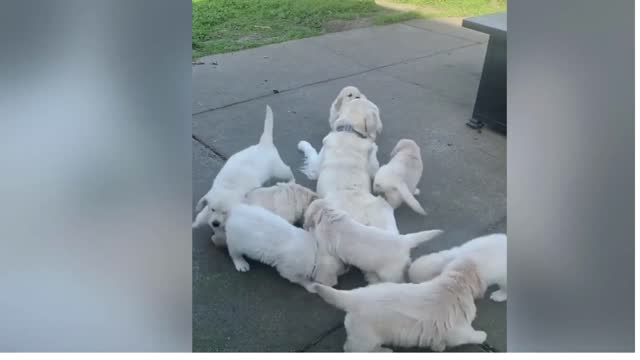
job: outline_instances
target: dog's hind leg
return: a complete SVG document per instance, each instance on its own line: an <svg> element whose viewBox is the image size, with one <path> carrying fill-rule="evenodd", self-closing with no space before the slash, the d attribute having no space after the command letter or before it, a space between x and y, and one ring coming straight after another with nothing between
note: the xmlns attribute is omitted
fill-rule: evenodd
<svg viewBox="0 0 640 360"><path fill-rule="evenodd" d="M343 348L345 352L389 352L392 350L381 347L382 343L378 336L377 336L366 322L351 314L347 313L344 324L347 335L347 339Z"/></svg>
<svg viewBox="0 0 640 360"><path fill-rule="evenodd" d="M274 177L287 180L289 182L295 183L295 178L292 171L290 167L285 164L281 159L278 159L275 163L273 169L272 169Z"/></svg>
<svg viewBox="0 0 640 360"><path fill-rule="evenodd" d="M494 301L498 302L502 302L507 300L507 292L506 285L500 284L499 283L500 288L492 293L489 297Z"/></svg>
<svg viewBox="0 0 640 360"><path fill-rule="evenodd" d="M446 342L449 347L453 347L465 344L481 344L485 342L487 336L486 332L482 331L475 330L470 324L466 324L466 325L455 328L448 332Z"/></svg>

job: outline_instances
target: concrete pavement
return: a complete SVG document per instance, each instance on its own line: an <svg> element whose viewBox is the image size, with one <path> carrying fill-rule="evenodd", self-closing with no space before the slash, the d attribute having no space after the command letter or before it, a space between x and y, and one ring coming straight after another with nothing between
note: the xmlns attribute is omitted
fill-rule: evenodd
<svg viewBox="0 0 640 360"><path fill-rule="evenodd" d="M481 71L487 39L485 35L450 24L424 20L415 20L406 23L359 29L203 58L204 65L193 66L193 205L209 188L212 180L228 156L256 142L262 130L265 105L270 104L275 114L274 139L284 161L296 170L302 163L302 156L295 146L303 138L319 149L328 128L327 121L329 106L341 88L347 85L356 85L380 108L384 131L378 139L380 163L387 163L392 146L401 138L412 138L421 146L425 169L418 198L430 215L423 218L404 206L395 212L399 227L403 233L438 227L447 231L443 236L414 250L414 257L460 244L476 236L506 230L506 138L489 130L479 133L466 127L465 122L471 115ZM274 269L253 262L249 273L236 272L226 252L212 246L208 229L198 229L193 232L193 351L341 351L345 338L342 313L315 296L279 277ZM462 346L451 351L506 351L506 304L484 300L478 302L478 316L473 326L488 333L487 344ZM361 273L354 271L340 279L340 289L364 285ZM298 182L311 188L316 186L298 171L294 171ZM419 349L396 349L400 351L415 351Z"/></svg>

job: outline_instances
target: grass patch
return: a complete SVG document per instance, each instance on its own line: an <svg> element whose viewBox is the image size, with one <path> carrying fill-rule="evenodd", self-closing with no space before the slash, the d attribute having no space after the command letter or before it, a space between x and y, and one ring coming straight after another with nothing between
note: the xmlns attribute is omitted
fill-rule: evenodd
<svg viewBox="0 0 640 360"><path fill-rule="evenodd" d="M318 35L332 31L340 31L359 21L366 24L381 25L404 21L420 17L445 16L471 16L506 10L506 0L378 0L382 3L393 3L412 4L411 9L400 11L393 11L376 4L376 0L192 0L192 57L195 58L207 55L235 51L275 43Z"/></svg>
<svg viewBox="0 0 640 360"><path fill-rule="evenodd" d="M449 17L460 17L475 16L504 11L507 9L507 0L385 0L388 2L415 5L434 16Z"/></svg>
<svg viewBox="0 0 640 360"><path fill-rule="evenodd" d="M423 17L423 14L416 11L409 11L405 12L401 12L385 14L378 15L374 17L373 23L376 25L384 25L399 22L410 20L417 18Z"/></svg>
<svg viewBox="0 0 640 360"><path fill-rule="evenodd" d="M350 20L378 15L385 10L376 5L374 0L192 0L192 42L193 58L215 53L222 53L321 34L325 31L322 25L331 20Z"/></svg>

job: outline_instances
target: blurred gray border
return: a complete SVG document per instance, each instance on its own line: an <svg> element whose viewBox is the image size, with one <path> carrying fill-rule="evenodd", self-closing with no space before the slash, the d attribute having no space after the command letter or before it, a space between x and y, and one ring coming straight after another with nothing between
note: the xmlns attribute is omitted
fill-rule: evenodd
<svg viewBox="0 0 640 360"><path fill-rule="evenodd" d="M605 1L565 0L508 0L508 215L509 255L508 351L610 351L634 351L634 3L630 0Z"/></svg>
<svg viewBox="0 0 640 360"><path fill-rule="evenodd" d="M0 352L54 352L63 351L86 352L190 352L192 347L191 224L191 2L187 0L59 0L53 1L7 0L0 2L0 236Z"/></svg>

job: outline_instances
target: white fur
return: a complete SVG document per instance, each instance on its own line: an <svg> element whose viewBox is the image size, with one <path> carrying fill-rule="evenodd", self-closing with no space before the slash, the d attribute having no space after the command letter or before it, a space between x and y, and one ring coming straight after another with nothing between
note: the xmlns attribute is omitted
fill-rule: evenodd
<svg viewBox="0 0 640 360"><path fill-rule="evenodd" d="M477 265L478 272L483 281L489 286L494 285L498 285L499 289L493 292L490 297L495 301L503 301L507 300L507 239L505 234L492 234L473 239L460 246L423 256L415 260L410 267L409 272L409 277L412 282L417 283L429 280L437 276L448 263L457 258L471 258Z"/></svg>
<svg viewBox="0 0 640 360"><path fill-rule="evenodd" d="M377 194L383 194L385 198L393 208L398 208L404 201L408 205L415 211L423 215L427 215L425 211L417 200L413 195L419 193L417 186L423 171L423 164L419 147L413 140L407 139L402 139L395 146L391 154L391 160L379 169L375 176L373 187L373 192Z"/></svg>
<svg viewBox="0 0 640 360"><path fill-rule="evenodd" d="M317 194L311 190L295 183L279 183L273 186L254 189L247 194L244 203L262 207L280 216L292 224L302 220L305 211L311 202L318 198Z"/></svg>
<svg viewBox="0 0 640 360"><path fill-rule="evenodd" d="M429 347L435 351L442 351L446 348L470 343L481 344L486 340L486 332L473 329L472 323L476 315L474 300L485 291L485 286L476 271L474 263L469 259L463 259L452 263L444 269L441 275L430 281L418 284L381 283L348 291L338 290L322 285L315 284L311 286L324 300L347 312L344 323L347 334L344 350L348 352L391 352L392 350L381 345L408 347Z"/></svg>
<svg viewBox="0 0 640 360"><path fill-rule="evenodd" d="M310 231L319 242L326 242L329 253L335 256L345 264L354 265L364 272L369 283L381 282L404 282L404 270L410 263L410 253L411 249L441 234L442 230L434 230L402 235L364 225L354 220L343 211L333 208L327 199L320 199L313 202L307 210L305 217L304 228Z"/></svg>
<svg viewBox="0 0 640 360"><path fill-rule="evenodd" d="M344 103L336 124L349 124L358 131L364 134L374 134L373 138L369 137L364 139L350 132L332 132L323 139L323 146L319 154L307 141L301 141L297 146L305 154L305 164L301 171L311 180L317 179L317 192L320 197L330 199L333 206L349 213L356 221L382 229L398 233L397 225L393 214L393 210L386 201L371 194L371 181L380 167L377 157L378 148L374 141L375 135L381 128L379 121L379 116L373 116L372 108L378 108L367 100L361 98Z"/></svg>
<svg viewBox="0 0 640 360"><path fill-rule="evenodd" d="M237 271L244 272L249 271L250 265L243 257L243 255L276 268L281 276L290 281L306 287L310 285L312 280L331 286L336 285L341 263L328 254L324 245L316 241L310 233L290 224L281 217L261 207L242 204L238 204L231 209L226 224L226 242L228 251Z"/></svg>
<svg viewBox="0 0 640 360"><path fill-rule="evenodd" d="M231 207L243 201L246 194L253 189L261 186L271 178L277 178L295 181L292 171L282 160L273 142L273 114L271 108L267 105L263 133L258 144L249 147L231 156L227 161L214 180L211 188L198 202L196 209L198 213L192 226L194 228L208 223L214 231L212 238L213 243L221 247L225 244L224 235L224 225L227 214Z"/></svg>
<svg viewBox="0 0 640 360"><path fill-rule="evenodd" d="M355 86L347 86L341 90L336 98L331 105L330 109L329 124L331 129L334 130L335 126L334 125L337 119L344 104L353 100L362 98L363 99L367 99L365 95Z"/></svg>

